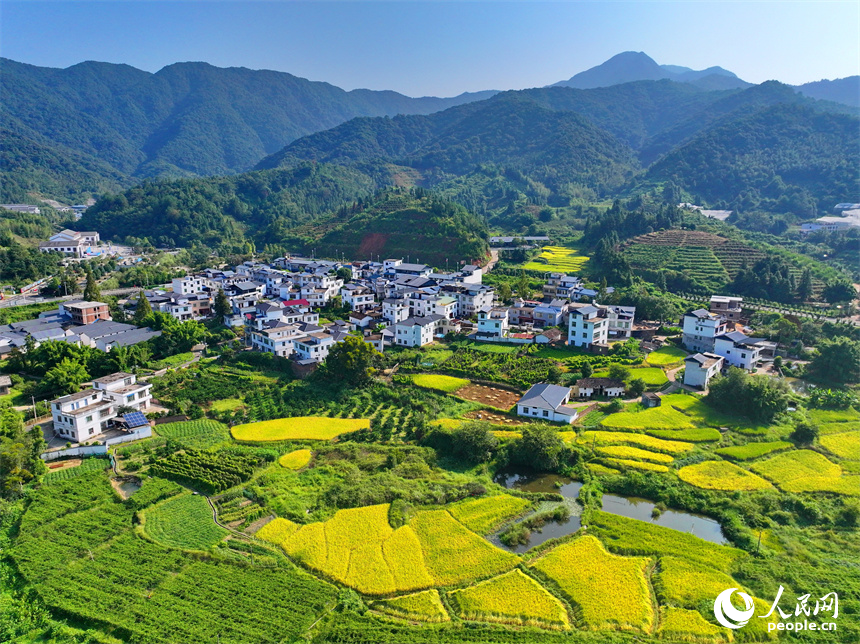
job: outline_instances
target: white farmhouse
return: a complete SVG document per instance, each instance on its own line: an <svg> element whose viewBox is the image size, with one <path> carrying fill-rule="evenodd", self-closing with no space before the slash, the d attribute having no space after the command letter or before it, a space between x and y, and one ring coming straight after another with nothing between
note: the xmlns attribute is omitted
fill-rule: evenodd
<svg viewBox="0 0 860 644"><path fill-rule="evenodd" d="M750 338L739 332L732 332L715 337L714 353L724 358L727 364L750 371L754 369L760 357L762 339L756 338Z"/></svg>
<svg viewBox="0 0 860 644"><path fill-rule="evenodd" d="M517 414L521 416L540 419L552 422L559 422L570 424L578 417L578 409L568 406L571 394L570 388L551 384L540 383L532 386L517 403Z"/></svg>
<svg viewBox="0 0 860 644"><path fill-rule="evenodd" d="M688 351L695 352L713 352L715 338L726 332L726 319L721 315L710 312L704 309L698 309L683 315L683 344Z"/></svg>
<svg viewBox="0 0 860 644"><path fill-rule="evenodd" d="M707 389L710 381L713 377L720 373L724 365L724 358L714 353L698 353L685 358L684 381L685 385L702 389Z"/></svg>
<svg viewBox="0 0 860 644"><path fill-rule="evenodd" d="M399 346L414 347L418 347L432 343L438 325L443 318L437 315L432 315L425 317L412 317L396 324L395 329L395 344Z"/></svg>
<svg viewBox="0 0 860 644"><path fill-rule="evenodd" d="M602 309L592 305L570 308L568 331L568 341L570 345L578 347L590 347L594 345L606 345L608 340L608 333L609 327L606 309Z"/></svg>

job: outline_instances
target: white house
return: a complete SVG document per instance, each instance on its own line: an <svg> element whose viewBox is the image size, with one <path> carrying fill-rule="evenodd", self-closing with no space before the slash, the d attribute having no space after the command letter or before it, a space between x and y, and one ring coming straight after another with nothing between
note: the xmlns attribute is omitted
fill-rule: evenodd
<svg viewBox="0 0 860 644"><path fill-rule="evenodd" d="M488 307L478 311L478 324L477 335L478 339L484 339L489 338L494 339L506 337L509 330L509 324L508 309L499 307L490 308Z"/></svg>
<svg viewBox="0 0 860 644"><path fill-rule="evenodd" d="M600 308L605 308L607 312L608 326L608 333L610 338L630 338L633 330L635 314L635 307L630 306L608 305Z"/></svg>
<svg viewBox="0 0 860 644"><path fill-rule="evenodd" d="M756 364L760 358L761 347L759 343L763 340L756 338L750 338L739 332L732 332L718 336L715 341L714 353L724 358L727 364L750 371L754 369Z"/></svg>
<svg viewBox="0 0 860 644"><path fill-rule="evenodd" d="M731 321L736 321L740 319L742 315L742 304L743 298L740 297L715 295L710 297L710 312L720 315Z"/></svg>
<svg viewBox="0 0 860 644"><path fill-rule="evenodd" d="M571 394L570 388L551 384L540 383L532 386L521 398L517 404L517 415L526 417L541 419L552 422L562 422L570 425L578 416L578 409L568 406Z"/></svg>
<svg viewBox="0 0 860 644"><path fill-rule="evenodd" d="M577 397L584 398L590 398L594 396L620 397L624 395L625 385L621 381L609 378L581 378L576 382Z"/></svg>
<svg viewBox="0 0 860 644"><path fill-rule="evenodd" d="M330 350L335 345L335 340L333 336L327 333L321 332L315 332L296 339L294 342L295 356L298 361L311 361L319 363L325 360Z"/></svg>
<svg viewBox="0 0 860 644"><path fill-rule="evenodd" d="M721 315L700 309L684 314L683 321L683 343L686 349L691 352L714 352L714 341L716 337L726 332L726 319Z"/></svg>
<svg viewBox="0 0 860 644"><path fill-rule="evenodd" d="M382 311L383 315L392 325L403 321L409 317L410 307L406 298L386 298L382 304Z"/></svg>
<svg viewBox="0 0 860 644"><path fill-rule="evenodd" d="M362 311L373 306L375 302L375 295L373 291L367 287L352 283L343 286L340 290L340 294L342 298L343 304L351 306L352 311Z"/></svg>
<svg viewBox="0 0 860 644"><path fill-rule="evenodd" d="M251 347L257 351L271 353L277 356L287 358L291 357L294 352L294 340L304 337L296 325L275 321L268 321L259 329L250 330L249 336Z"/></svg>
<svg viewBox="0 0 860 644"><path fill-rule="evenodd" d="M710 381L715 375L719 374L724 365L724 358L714 353L698 353L685 357L684 384L688 386L707 389Z"/></svg>
<svg viewBox="0 0 860 644"><path fill-rule="evenodd" d="M174 293L181 295L189 295L201 293L208 291L211 287L210 280L204 275L191 275L179 278L172 279L172 286Z"/></svg>
<svg viewBox="0 0 860 644"><path fill-rule="evenodd" d="M135 375L123 372L117 372L93 381L94 390L104 392L118 407L125 406L141 411L148 409L151 403L151 384L137 382Z"/></svg>
<svg viewBox="0 0 860 644"><path fill-rule="evenodd" d="M412 317L400 322L395 325L395 342L398 346L417 347L432 343L439 321L445 319L440 316L435 315L424 317Z"/></svg>
<svg viewBox="0 0 860 644"><path fill-rule="evenodd" d="M606 345L608 341L608 333L609 327L606 309L602 309L592 305L576 306L570 310L568 329L568 343L573 346L580 347L590 347L594 345Z"/></svg>

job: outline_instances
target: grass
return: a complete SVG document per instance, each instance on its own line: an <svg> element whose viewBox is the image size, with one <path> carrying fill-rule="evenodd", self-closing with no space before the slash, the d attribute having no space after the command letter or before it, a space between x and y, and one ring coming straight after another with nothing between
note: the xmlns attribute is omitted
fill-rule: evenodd
<svg viewBox="0 0 860 644"><path fill-rule="evenodd" d="M293 470L298 470L307 466L312 457L312 452L307 449L301 449L287 453L281 456L278 461L281 466Z"/></svg>
<svg viewBox="0 0 860 644"><path fill-rule="evenodd" d="M446 393L452 393L470 384L469 380L450 376L433 374L418 374L412 376L412 381L416 386Z"/></svg>
<svg viewBox="0 0 860 644"><path fill-rule="evenodd" d="M632 379L638 378L643 380L648 387L654 388L658 388L668 383L668 379L665 373L662 369L655 367L641 367L637 368L630 368L630 374Z"/></svg>
<svg viewBox="0 0 860 644"><path fill-rule="evenodd" d="M748 491L766 489L770 489L771 485L765 480L731 463L724 461L706 461L681 468L677 473L680 479L693 486L706 489L729 491Z"/></svg>
<svg viewBox="0 0 860 644"><path fill-rule="evenodd" d="M580 271L585 263L588 261L588 257L580 255L576 249L560 246L546 246L541 249L541 253L535 258L521 267L525 270L544 271L551 271L571 273Z"/></svg>
<svg viewBox="0 0 860 644"><path fill-rule="evenodd" d="M478 534L486 534L507 520L522 513L525 509L531 505L528 500L505 494L463 501L452 505L448 509L452 516L469 529Z"/></svg>
<svg viewBox="0 0 860 644"><path fill-rule="evenodd" d="M841 467L820 454L811 450L797 450L778 455L770 459L750 465L752 469L774 483L781 489L787 492L832 492L847 495L860 495L860 480L855 476L843 476Z"/></svg>
<svg viewBox="0 0 860 644"><path fill-rule="evenodd" d="M728 573L733 567L735 561L747 555L744 551L732 547L715 544L687 533L654 524L601 511L594 511L588 529L597 535L610 551L622 554L653 556L674 556Z"/></svg>
<svg viewBox="0 0 860 644"><path fill-rule="evenodd" d="M422 592L390 598L373 604L374 609L387 614L407 619L428 622L448 622L450 618L442 603L437 590L431 589Z"/></svg>
<svg viewBox="0 0 860 644"><path fill-rule="evenodd" d="M707 427L705 428L695 428L679 430L646 430L648 435L663 439L669 439L677 441L698 443L696 442L708 442L720 440L722 434L716 429Z"/></svg>
<svg viewBox="0 0 860 644"><path fill-rule="evenodd" d="M648 354L646 361L649 365L656 367L660 367L677 364L686 358L687 352L679 348L671 346L664 346Z"/></svg>
<svg viewBox="0 0 860 644"><path fill-rule="evenodd" d="M341 434L369 428L370 423L369 419L352 419L332 418L316 416L307 416L278 419L234 426L231 430L232 435L236 440L245 441L259 441L263 442L291 440L332 440Z"/></svg>
<svg viewBox="0 0 860 644"><path fill-rule="evenodd" d="M775 441L773 442L749 443L744 445L727 447L715 450L715 453L733 460L741 460L739 461L751 460L772 452L787 449L793 447L792 443L785 441Z"/></svg>
<svg viewBox="0 0 860 644"><path fill-rule="evenodd" d="M694 446L686 442L666 440L643 434L623 432L597 431L586 431L579 437L578 442L584 444L628 444L653 451L676 455L682 454L692 450Z"/></svg>
<svg viewBox="0 0 860 644"><path fill-rule="evenodd" d="M227 426L217 421L206 419L187 421L156 425L156 431L160 436L177 441L184 447L205 450L229 440L229 434Z"/></svg>
<svg viewBox="0 0 860 644"><path fill-rule="evenodd" d="M458 615L467 620L498 622L526 626L539 626L564 629L569 628L569 619L564 605L533 579L517 568L505 574L464 589L452 591L448 596Z"/></svg>
<svg viewBox="0 0 860 644"><path fill-rule="evenodd" d="M856 429L843 433L825 435L820 437L819 442L830 452L841 458L852 460L860 460L860 434Z"/></svg>
<svg viewBox="0 0 860 644"><path fill-rule="evenodd" d="M210 405L210 410L217 412L235 411L244 405L243 401L238 398L230 398L228 399L213 401Z"/></svg>
<svg viewBox="0 0 860 644"><path fill-rule="evenodd" d="M697 611L668 606L660 608L660 625L656 632L661 638L676 641L693 641L722 642L727 641L725 629L710 623Z"/></svg>
<svg viewBox="0 0 860 644"><path fill-rule="evenodd" d="M213 520L212 510L204 497L198 495L186 494L168 500L153 507L145 512L144 530L152 539L166 546L190 550L208 550L228 535L227 531L216 525Z"/></svg>
<svg viewBox="0 0 860 644"><path fill-rule="evenodd" d="M644 572L651 561L647 558L618 556L607 552L597 538L588 535L568 543L562 544L534 563L534 568L552 580L560 590L577 608L578 616L588 629L631 628L649 631L655 619L649 587Z"/></svg>
<svg viewBox="0 0 860 644"><path fill-rule="evenodd" d="M257 533L257 537L279 545L292 558L309 568L367 595L377 596L456 584L497 574L511 569L520 560L517 556L498 549L461 525L445 510L422 511L417 513L410 524L392 530L388 520L389 505L385 504L340 510L330 520L301 526L284 519L276 519L265 526Z"/></svg>
<svg viewBox="0 0 860 644"><path fill-rule="evenodd" d="M181 353L170 356L151 364L151 367L156 370L180 365L193 359L194 355L192 352L184 352L186 353Z"/></svg>

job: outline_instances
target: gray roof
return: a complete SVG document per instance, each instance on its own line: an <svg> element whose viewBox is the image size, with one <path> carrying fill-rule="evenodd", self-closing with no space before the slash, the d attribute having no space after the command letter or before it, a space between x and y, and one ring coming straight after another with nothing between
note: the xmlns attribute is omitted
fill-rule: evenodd
<svg viewBox="0 0 860 644"><path fill-rule="evenodd" d="M11 384L11 377L7 375L0 375L0 386L10 386Z"/></svg>
<svg viewBox="0 0 860 644"><path fill-rule="evenodd" d="M714 317L714 314L704 309L697 309L692 311L685 314L685 316L691 316L699 318L709 318Z"/></svg>
<svg viewBox="0 0 860 644"><path fill-rule="evenodd" d="M161 331L154 331L148 328L142 329L136 329L118 334L112 337L108 341L109 344L120 346L130 346L161 336Z"/></svg>
<svg viewBox="0 0 860 644"><path fill-rule="evenodd" d="M401 322L397 322L397 326L425 326L436 323L445 317L441 315L434 314L424 317L411 317Z"/></svg>
<svg viewBox="0 0 860 644"><path fill-rule="evenodd" d="M583 315L583 316L595 314L599 312L599 309L596 307L588 305L590 306L587 306L575 308L570 311L571 315Z"/></svg>
<svg viewBox="0 0 860 644"><path fill-rule="evenodd" d="M522 397L517 404L541 409L545 409L554 411L564 403L564 399L570 395L570 388L551 384L540 383L532 386Z"/></svg>

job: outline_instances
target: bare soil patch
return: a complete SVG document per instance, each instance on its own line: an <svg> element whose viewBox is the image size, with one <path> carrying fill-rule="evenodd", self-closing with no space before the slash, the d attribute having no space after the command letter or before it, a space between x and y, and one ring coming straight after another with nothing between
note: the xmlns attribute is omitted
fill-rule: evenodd
<svg viewBox="0 0 860 644"><path fill-rule="evenodd" d="M523 422L510 418L502 414L485 410L477 410L465 413L464 417L469 419L487 421L495 424L513 427L519 426L524 424Z"/></svg>
<svg viewBox="0 0 860 644"><path fill-rule="evenodd" d="M517 403L521 396L517 393L504 389L484 385L470 384L458 390L455 395L460 398L489 406L506 411L510 409Z"/></svg>
<svg viewBox="0 0 860 644"><path fill-rule="evenodd" d="M66 460L62 460L47 464L47 466L50 471L57 471L63 469L67 469L79 466L82 462L82 459L68 459Z"/></svg>

